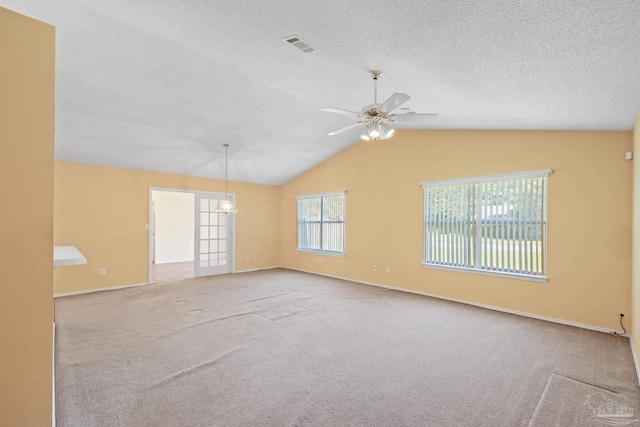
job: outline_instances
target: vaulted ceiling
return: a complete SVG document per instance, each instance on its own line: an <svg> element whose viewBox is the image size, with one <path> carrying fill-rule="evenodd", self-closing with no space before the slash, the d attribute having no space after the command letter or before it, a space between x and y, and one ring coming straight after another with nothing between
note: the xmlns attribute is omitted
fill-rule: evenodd
<svg viewBox="0 0 640 427"><path fill-rule="evenodd" d="M406 106L419 113L440 113L439 118L422 122L418 128L447 129L631 130L640 104L640 2L636 0L596 1L516 1L322 0L222 1L154 0L1 0L0 5L57 27L56 102L56 159L223 179L224 143L229 143L229 178L238 181L280 185L359 140L359 128L331 137L327 133L353 123L352 118L319 111L326 106L358 111L373 101L373 86L368 71L375 68L385 72L379 83L379 100L401 91L413 96ZM295 33L316 49L307 56L281 39ZM416 124L397 124L395 128L416 128Z"/></svg>

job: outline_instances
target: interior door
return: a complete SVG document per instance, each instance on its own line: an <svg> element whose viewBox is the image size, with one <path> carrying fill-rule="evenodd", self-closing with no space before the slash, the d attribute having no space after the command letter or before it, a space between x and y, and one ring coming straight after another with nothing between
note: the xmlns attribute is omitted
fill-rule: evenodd
<svg viewBox="0 0 640 427"><path fill-rule="evenodd" d="M198 277L232 272L232 234L234 223L232 214L219 213L213 212L224 199L224 195L217 195L213 193L195 193L195 255L194 276Z"/></svg>

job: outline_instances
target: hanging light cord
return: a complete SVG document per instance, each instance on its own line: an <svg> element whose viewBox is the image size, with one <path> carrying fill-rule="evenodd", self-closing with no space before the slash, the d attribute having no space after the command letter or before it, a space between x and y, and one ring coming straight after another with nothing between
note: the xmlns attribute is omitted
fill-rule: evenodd
<svg viewBox="0 0 640 427"><path fill-rule="evenodd" d="M225 200L228 200L228 150L229 144L224 144L225 148Z"/></svg>

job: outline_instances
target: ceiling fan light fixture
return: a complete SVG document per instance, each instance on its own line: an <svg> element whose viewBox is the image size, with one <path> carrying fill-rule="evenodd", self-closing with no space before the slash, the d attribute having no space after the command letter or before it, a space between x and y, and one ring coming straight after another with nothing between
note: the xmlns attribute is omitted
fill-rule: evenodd
<svg viewBox="0 0 640 427"><path fill-rule="evenodd" d="M365 130L361 136L361 139L367 141L371 139L370 134L371 128L368 124L365 129Z"/></svg>
<svg viewBox="0 0 640 427"><path fill-rule="evenodd" d="M368 133L370 137L374 138L378 138L380 135L379 127L377 123L374 122L369 133Z"/></svg>
<svg viewBox="0 0 640 427"><path fill-rule="evenodd" d="M390 127L387 123L382 123L380 126L380 128L385 137L390 138L394 133L394 129Z"/></svg>

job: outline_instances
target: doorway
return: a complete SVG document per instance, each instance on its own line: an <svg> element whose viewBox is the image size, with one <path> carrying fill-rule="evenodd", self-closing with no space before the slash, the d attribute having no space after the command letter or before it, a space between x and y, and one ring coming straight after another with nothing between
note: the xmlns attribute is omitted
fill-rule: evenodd
<svg viewBox="0 0 640 427"><path fill-rule="evenodd" d="M160 190L152 190L151 195L153 221L150 222L152 239L151 251L152 257L152 279L154 283L181 280L195 277L194 276L194 194L187 192Z"/></svg>
<svg viewBox="0 0 640 427"><path fill-rule="evenodd" d="M234 215L216 212L226 194L219 193L157 188L150 188L149 193L149 282L153 283L180 280L204 276L230 273L234 271L235 225ZM234 195L228 194L230 200L235 201Z"/></svg>

